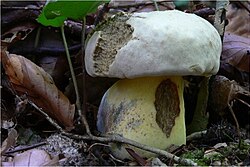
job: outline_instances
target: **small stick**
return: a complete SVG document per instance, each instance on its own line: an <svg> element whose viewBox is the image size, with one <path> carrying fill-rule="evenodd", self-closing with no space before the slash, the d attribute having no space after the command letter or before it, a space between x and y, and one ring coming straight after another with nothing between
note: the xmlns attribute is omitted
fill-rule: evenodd
<svg viewBox="0 0 250 167"><path fill-rule="evenodd" d="M239 147L241 144L241 137L239 124L232 108L232 103L233 105L232 101L230 104L230 99L233 89L233 85L231 85L227 101L227 105L230 111L231 115L232 115L236 125L238 135L239 139Z"/></svg>
<svg viewBox="0 0 250 167"><path fill-rule="evenodd" d="M195 139L199 139L203 137L207 132L207 130L203 130L205 131L195 132L186 137L186 141L189 142Z"/></svg>
<svg viewBox="0 0 250 167"><path fill-rule="evenodd" d="M61 132L62 130L63 132L63 128L59 126L60 125L56 123L53 119L49 117L49 115L39 108L37 105L30 101L27 102L34 107L36 109L42 114L43 114L48 121L57 129Z"/></svg>
<svg viewBox="0 0 250 167"><path fill-rule="evenodd" d="M231 115L232 115L236 125L238 135L239 139L239 147L241 144L241 137L239 124L236 117L232 108L232 102L230 105L228 102L228 107L230 111Z"/></svg>
<svg viewBox="0 0 250 167"><path fill-rule="evenodd" d="M186 159L176 156L175 155L163 150L145 145L129 139L116 135L104 136L106 137L88 136L78 135L65 132L62 132L62 134L75 139L86 140L93 140L101 142L109 143L110 142L116 142L130 145L156 154L161 155L167 158L172 159L176 162L181 164L186 165L196 166L198 164L189 159Z"/></svg>
<svg viewBox="0 0 250 167"><path fill-rule="evenodd" d="M235 99L246 105L246 106L250 108L250 104L249 104L241 99L240 99L236 97Z"/></svg>
<svg viewBox="0 0 250 167"><path fill-rule="evenodd" d="M19 10L41 10L43 7L43 5L39 7L32 6L26 7L28 6L24 7L22 7L18 6L20 7L16 6L1 6L2 9Z"/></svg>
<svg viewBox="0 0 250 167"><path fill-rule="evenodd" d="M121 163L125 163L125 162L121 160L116 158L111 154L108 155L114 160ZM115 162L114 161L114 163L115 163Z"/></svg>
<svg viewBox="0 0 250 167"><path fill-rule="evenodd" d="M95 143L91 145L87 150L88 152L95 146L99 146L112 147L110 145L101 143Z"/></svg>
<svg viewBox="0 0 250 167"><path fill-rule="evenodd" d="M30 146L26 146L22 148L17 148L19 149L12 150L5 152L5 154L9 154L21 151L24 151L32 149L40 146L48 144L45 142L39 142L41 143L37 143Z"/></svg>

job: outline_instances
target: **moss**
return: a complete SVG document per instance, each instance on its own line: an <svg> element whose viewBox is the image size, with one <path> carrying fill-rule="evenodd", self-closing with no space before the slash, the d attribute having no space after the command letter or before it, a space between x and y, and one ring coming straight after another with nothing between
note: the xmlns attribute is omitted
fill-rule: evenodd
<svg viewBox="0 0 250 167"><path fill-rule="evenodd" d="M198 149L191 151L188 152L183 154L181 157L193 160L195 162L200 166L206 166L213 165L211 164L215 161L223 161L225 158L225 156L219 153L215 153L215 154L208 157L209 156L204 156L205 154L203 147L202 149Z"/></svg>
<svg viewBox="0 0 250 167"><path fill-rule="evenodd" d="M218 149L220 150L218 151L226 157L233 159L237 156L237 158L241 159L242 160L246 159L250 154L250 144L246 143L247 142L242 141L241 146L240 144L240 148L238 144L239 143L233 143L228 146L228 147Z"/></svg>
<svg viewBox="0 0 250 167"><path fill-rule="evenodd" d="M201 150L197 149L196 150L190 151L182 155L183 158L192 159L198 159L202 158L204 154L204 150L202 148Z"/></svg>

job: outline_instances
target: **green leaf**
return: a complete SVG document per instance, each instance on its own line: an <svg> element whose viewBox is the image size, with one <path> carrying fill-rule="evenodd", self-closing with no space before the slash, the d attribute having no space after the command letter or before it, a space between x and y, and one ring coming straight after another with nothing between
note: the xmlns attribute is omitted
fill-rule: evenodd
<svg viewBox="0 0 250 167"><path fill-rule="evenodd" d="M59 27L64 24L64 21L68 18L66 17L61 16L53 19L47 19L45 15L44 16L44 12L42 12L38 18L37 21L45 26L48 26Z"/></svg>
<svg viewBox="0 0 250 167"><path fill-rule="evenodd" d="M69 19L76 20L81 20L88 14L92 13L96 11L99 5L105 2L109 2L111 0L88 1L84 0L80 1L72 1L58 0L56 1L52 1L47 4L43 9L42 13L39 16L37 20L40 23L46 26L48 26L59 27L63 25L65 20Z"/></svg>

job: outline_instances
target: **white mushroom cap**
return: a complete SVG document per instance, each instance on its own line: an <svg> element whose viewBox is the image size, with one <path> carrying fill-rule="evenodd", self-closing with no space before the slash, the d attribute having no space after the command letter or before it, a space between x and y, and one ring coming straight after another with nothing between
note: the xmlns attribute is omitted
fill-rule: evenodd
<svg viewBox="0 0 250 167"><path fill-rule="evenodd" d="M87 43L85 55L85 60L87 72L92 76L112 77L123 78L133 78L147 76L173 76L196 75L201 75L205 76L214 74L218 72L222 46L220 36L214 27L206 20L194 14L190 14L175 10L169 11L157 11L145 13L135 13L130 15L122 14L111 19L99 26Z"/></svg>

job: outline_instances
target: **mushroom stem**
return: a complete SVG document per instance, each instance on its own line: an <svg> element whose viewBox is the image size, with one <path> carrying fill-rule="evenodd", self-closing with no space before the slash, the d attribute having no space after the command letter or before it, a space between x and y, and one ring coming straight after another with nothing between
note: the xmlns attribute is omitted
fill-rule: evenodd
<svg viewBox="0 0 250 167"><path fill-rule="evenodd" d="M184 86L182 76L177 77L150 77L131 79L123 79L114 84L105 94L100 105L98 115L98 122L97 124L98 130L105 134L111 133L119 134L129 139L134 140L140 143L155 147L161 149L165 149L172 144L181 145L186 143L186 138L184 114L184 107L183 92ZM112 147L112 153L119 159L130 158L124 147L118 147L114 144ZM144 156L148 157L153 156L153 154L133 147L133 149L137 151Z"/></svg>

